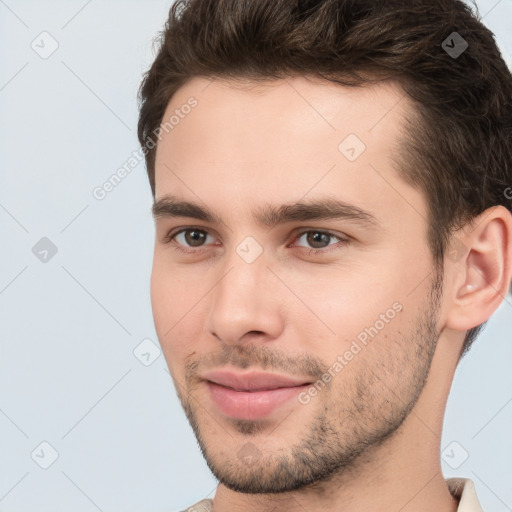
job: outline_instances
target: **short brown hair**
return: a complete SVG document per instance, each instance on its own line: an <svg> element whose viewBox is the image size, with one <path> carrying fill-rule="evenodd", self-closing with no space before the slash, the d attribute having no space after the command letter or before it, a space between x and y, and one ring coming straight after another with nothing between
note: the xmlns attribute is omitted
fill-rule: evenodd
<svg viewBox="0 0 512 512"><path fill-rule="evenodd" d="M344 85L357 86L388 79L397 80L416 108L408 118L398 166L404 181L424 193L429 204L428 243L437 269L442 268L447 245L453 232L490 207L503 204L512 213L512 76L498 49L492 32L481 23L479 11L458 0L178 0L171 6L155 60L140 84L138 136L145 153L147 171L154 197L156 147L147 145L161 122L167 106L174 93L192 77L217 77L229 80L247 79L253 81L285 78L294 75L312 75ZM486 323L467 331L461 356L466 352ZM450 51L455 45L454 40L469 45L459 56Z"/></svg>

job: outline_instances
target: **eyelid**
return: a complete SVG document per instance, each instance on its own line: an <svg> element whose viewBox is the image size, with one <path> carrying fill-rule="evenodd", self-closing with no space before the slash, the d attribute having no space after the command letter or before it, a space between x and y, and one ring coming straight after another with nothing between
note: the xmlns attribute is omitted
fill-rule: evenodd
<svg viewBox="0 0 512 512"><path fill-rule="evenodd" d="M168 231L166 235L164 236L162 241L164 244L168 244L172 242L177 236L183 232L196 230L197 231L203 231L208 235L212 235L209 228L204 227L200 226L184 226L176 229ZM196 248L199 249L203 246Z"/></svg>
<svg viewBox="0 0 512 512"><path fill-rule="evenodd" d="M326 229L311 227L302 227L295 231L291 235L294 241L306 233L313 232L321 233L338 239L344 246L353 240L347 235L338 234ZM165 244L171 244L180 233L187 231L191 231L195 230L204 232L208 235L211 235L210 229L202 226L183 226L175 230L170 230L164 237L162 241ZM330 247L337 244L331 244L323 248L318 249L305 247L303 246L291 245L291 247L299 247L310 253L325 253L330 252ZM177 249L187 253L198 252L208 246L189 247L184 245L184 248L178 247Z"/></svg>
<svg viewBox="0 0 512 512"><path fill-rule="evenodd" d="M327 229L317 228L313 228L299 228L302 229L293 234L294 239L299 238L306 233L315 232L325 234L344 242L350 242L351 238L347 235L338 234L332 231Z"/></svg>

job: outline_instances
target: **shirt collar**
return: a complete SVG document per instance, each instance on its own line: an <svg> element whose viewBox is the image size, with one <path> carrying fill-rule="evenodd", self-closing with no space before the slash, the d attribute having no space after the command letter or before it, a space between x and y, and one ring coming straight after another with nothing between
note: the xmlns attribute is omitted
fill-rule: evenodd
<svg viewBox="0 0 512 512"><path fill-rule="evenodd" d="M449 490L453 497L460 501L457 512L483 512L482 508L478 499L474 483L471 479L457 478L445 479Z"/></svg>

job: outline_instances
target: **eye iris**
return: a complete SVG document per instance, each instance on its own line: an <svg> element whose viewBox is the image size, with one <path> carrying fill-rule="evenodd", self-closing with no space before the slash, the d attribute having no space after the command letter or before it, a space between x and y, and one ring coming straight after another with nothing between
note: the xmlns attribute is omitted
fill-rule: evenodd
<svg viewBox="0 0 512 512"><path fill-rule="evenodd" d="M316 245L318 242L322 243L322 239L329 245L328 243L330 239L330 235L326 234L327 233L315 232L309 232L307 236L307 240L310 245L315 248L320 248ZM321 246L325 248L325 245Z"/></svg>
<svg viewBox="0 0 512 512"><path fill-rule="evenodd" d="M189 230L185 232L185 237L187 244L188 244L192 246L200 246L202 241L204 241L206 234L203 232L195 230Z"/></svg>

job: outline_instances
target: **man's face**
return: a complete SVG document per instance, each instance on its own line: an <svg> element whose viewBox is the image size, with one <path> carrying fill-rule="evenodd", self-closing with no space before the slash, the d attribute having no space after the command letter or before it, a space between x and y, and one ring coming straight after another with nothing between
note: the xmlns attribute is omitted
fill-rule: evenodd
<svg viewBox="0 0 512 512"><path fill-rule="evenodd" d="M165 215L163 206L156 221L156 238L151 288L153 312L157 333L180 399L210 469L223 484L239 492L281 492L299 488L371 459L374 452L402 425L423 388L439 333L431 257L426 244L427 212L425 197L399 178L396 161L404 113L411 108L400 89L387 83L365 88L349 88L305 78L286 79L252 90L242 90L219 80L194 79L181 88L172 99L161 123L165 123L178 108L181 120L158 143L156 166L156 202L172 195L174 200L197 203L220 220ZM276 405L276 391L258 395L211 386L206 379L208 373L222 368L241 375L257 371L287 376L309 385L287 391L287 399ZM349 204L341 217L321 218L305 206L330 200ZM304 204L292 215L277 218L268 214L292 212L282 205ZM198 103L193 109L183 107L192 96ZM223 406L212 398L220 395Z"/></svg>

